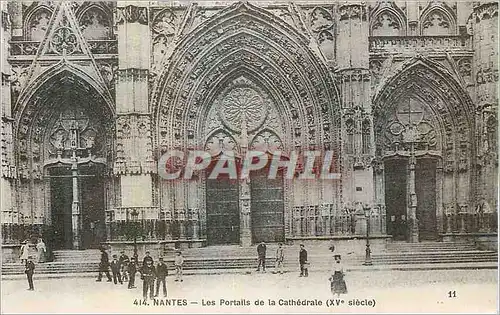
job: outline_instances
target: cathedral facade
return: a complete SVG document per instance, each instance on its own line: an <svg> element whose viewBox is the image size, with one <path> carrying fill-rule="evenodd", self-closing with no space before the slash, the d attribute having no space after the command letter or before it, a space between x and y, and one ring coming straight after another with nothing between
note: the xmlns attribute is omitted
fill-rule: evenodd
<svg viewBox="0 0 500 315"><path fill-rule="evenodd" d="M498 3L494 1L298 1L294 2L270 1L205 1L195 2L148 1L86 2L18 1L2 2L2 245L5 250L28 238L43 237L53 249L85 249L105 244L118 245L137 243L191 247L231 244L249 246L261 241L280 242L361 238L368 232L372 238L414 241L497 237L497 209ZM333 152L340 178L300 180L301 167L291 179L281 173L273 180L256 171L247 179L210 179L202 170L189 179L165 180L158 175L158 160L168 150L204 150L216 157L229 150L240 154L257 148L266 152L301 152L313 150Z"/></svg>

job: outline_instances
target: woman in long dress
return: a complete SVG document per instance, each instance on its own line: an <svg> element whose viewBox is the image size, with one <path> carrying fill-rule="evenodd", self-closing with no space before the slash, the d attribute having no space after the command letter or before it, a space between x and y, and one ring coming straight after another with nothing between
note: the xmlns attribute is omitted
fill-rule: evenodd
<svg viewBox="0 0 500 315"><path fill-rule="evenodd" d="M20 259L22 264L25 264L27 261L29 254L29 245L27 240L25 240L22 244L20 250Z"/></svg>
<svg viewBox="0 0 500 315"><path fill-rule="evenodd" d="M46 246L42 238L39 238L36 246L38 257L38 263L45 262Z"/></svg>
<svg viewBox="0 0 500 315"><path fill-rule="evenodd" d="M343 267L341 261L341 255L335 255L334 257L335 261L334 266L334 271L333 275L329 279L331 283L331 291L334 296L336 293L339 298L340 294L347 294L347 289L346 284L344 278L344 272Z"/></svg>

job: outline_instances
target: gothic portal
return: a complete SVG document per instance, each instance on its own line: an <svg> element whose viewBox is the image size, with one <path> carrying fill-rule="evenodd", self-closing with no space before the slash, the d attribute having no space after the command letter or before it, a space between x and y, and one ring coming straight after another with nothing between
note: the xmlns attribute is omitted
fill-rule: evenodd
<svg viewBox="0 0 500 315"><path fill-rule="evenodd" d="M260 242L338 241L359 239L367 234L376 241L437 241L462 238L480 240L497 237L497 196L498 4L492 1L374 1L363 3L344 1L273 3L266 1L228 2L189 4L165 2L40 2L2 1L2 59L2 242L4 253L28 238L44 237L53 249L86 249L105 244L121 247L134 245L186 247L232 245L248 246ZM274 180L266 177L270 164L245 179L208 178L212 165L188 179L165 180L158 174L159 158L170 150L204 150L216 161L233 151L239 164L248 151L259 150L271 158L282 152L286 157L312 150L334 152L334 170L341 178L301 180L303 164L289 177L282 168Z"/></svg>

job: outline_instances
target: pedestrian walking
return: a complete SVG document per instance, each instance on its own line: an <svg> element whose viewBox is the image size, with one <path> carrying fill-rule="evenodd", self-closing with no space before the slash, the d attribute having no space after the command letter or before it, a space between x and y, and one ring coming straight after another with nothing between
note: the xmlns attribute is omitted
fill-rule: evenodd
<svg viewBox="0 0 500 315"><path fill-rule="evenodd" d="M129 289L135 288L135 277L137 270L137 266L136 259L133 257L132 257L128 266L127 265L129 279L128 288Z"/></svg>
<svg viewBox="0 0 500 315"><path fill-rule="evenodd" d="M128 280L128 265L130 262L130 260L123 250L122 250L119 258L120 268L121 278L123 282L129 281Z"/></svg>
<svg viewBox="0 0 500 315"><path fill-rule="evenodd" d="M334 271L332 275L329 279L331 284L331 291L333 295L337 294L338 298L341 294L347 294L347 289L346 284L344 278L344 272L343 267L341 261L341 255L335 255Z"/></svg>
<svg viewBox="0 0 500 315"><path fill-rule="evenodd" d="M142 267L146 266L146 262L149 261L151 261L151 263L154 267L154 261L152 257L150 256L150 252L148 251L145 252L145 257L143 259Z"/></svg>
<svg viewBox="0 0 500 315"><path fill-rule="evenodd" d="M145 265L142 267L141 272L141 280L143 280L143 296L144 300L146 300L148 296L148 290L150 299L154 299L154 281L156 277L156 271L154 266L151 260L146 260Z"/></svg>
<svg viewBox="0 0 500 315"><path fill-rule="evenodd" d="M183 274L183 267L184 259L182 255L181 251L177 251L177 254L174 259L174 263L176 275L176 280L175 278L176 283L178 281L183 282L182 276Z"/></svg>
<svg viewBox="0 0 500 315"><path fill-rule="evenodd" d="M27 260L25 267L25 273L26 273L29 286L28 290L32 291L34 290L33 277L35 266L35 265L32 259L33 257L28 255Z"/></svg>
<svg viewBox="0 0 500 315"><path fill-rule="evenodd" d="M42 238L39 238L36 246L37 252L37 259L38 263L41 263L46 261L46 253L47 249L45 243L44 243Z"/></svg>
<svg viewBox="0 0 500 315"><path fill-rule="evenodd" d="M29 252L29 247L28 240L24 240L26 241L23 241L20 250L20 260L22 264L26 264L27 260L28 260Z"/></svg>
<svg viewBox="0 0 500 315"><path fill-rule="evenodd" d="M258 260L258 266L257 271L261 271L260 270L261 265L264 273L265 271L265 267L266 249L266 245L264 241L263 241L257 246Z"/></svg>
<svg viewBox="0 0 500 315"><path fill-rule="evenodd" d="M121 284L123 284L121 277L121 272L120 274L121 268L120 263L118 260L118 259L117 255L113 255L113 260L110 265L113 277L113 281L116 285L118 281Z"/></svg>
<svg viewBox="0 0 500 315"><path fill-rule="evenodd" d="M300 277L308 277L308 262L307 251L305 248L304 244L300 244L299 258L300 270Z"/></svg>
<svg viewBox="0 0 500 315"><path fill-rule="evenodd" d="M103 247L100 248L101 253L101 257L99 265L99 270L98 279L95 281L100 282L102 279L102 273L105 273L108 280L106 281L110 282L112 281L111 276L109 272L109 259L108 255Z"/></svg>
<svg viewBox="0 0 500 315"><path fill-rule="evenodd" d="M156 292L155 297L158 297L159 293L160 283L162 283L163 297L167 297L166 277L168 274L168 270L167 266L164 262L163 258L161 257L160 256L159 261L159 262L156 268L156 274L157 278L156 283Z"/></svg>
<svg viewBox="0 0 500 315"><path fill-rule="evenodd" d="M276 252L276 273L284 274L283 273L284 253L283 244L281 243L279 243Z"/></svg>

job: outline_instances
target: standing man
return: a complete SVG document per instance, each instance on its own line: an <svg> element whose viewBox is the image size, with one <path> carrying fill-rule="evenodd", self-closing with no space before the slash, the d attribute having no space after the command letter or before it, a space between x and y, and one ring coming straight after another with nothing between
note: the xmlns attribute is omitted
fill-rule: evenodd
<svg viewBox="0 0 500 315"><path fill-rule="evenodd" d="M299 258L300 270L301 270L300 277L308 277L308 265L307 250L305 249L304 244L300 244Z"/></svg>
<svg viewBox="0 0 500 315"><path fill-rule="evenodd" d="M27 261L25 267L25 273L26 273L29 286L28 290L33 291L34 289L33 281L33 277L35 266L34 262L32 260L33 257L32 256L28 256Z"/></svg>
<svg viewBox="0 0 500 315"><path fill-rule="evenodd" d="M120 268L120 269L122 281L128 281L128 265L130 262L129 258L122 249L121 254L119 258Z"/></svg>
<svg viewBox="0 0 500 315"><path fill-rule="evenodd" d="M100 248L101 254L101 258L99 266L99 270L98 279L95 281L100 282L102 279L102 273L104 272L106 275L108 280L106 281L110 282L112 281L111 276L109 272L109 259L108 255L103 247Z"/></svg>
<svg viewBox="0 0 500 315"><path fill-rule="evenodd" d="M174 259L174 264L176 273L176 277L175 282L179 281L183 282L182 276L183 270L183 265L184 261L181 251L177 251L177 254Z"/></svg>
<svg viewBox="0 0 500 315"><path fill-rule="evenodd" d="M262 264L263 272L265 272L265 267L266 249L266 245L264 241L263 241L257 246L258 260L258 267L257 271L260 271L260 267Z"/></svg>
<svg viewBox="0 0 500 315"><path fill-rule="evenodd" d="M283 274L283 270L284 254L283 244L281 243L279 243L278 248L276 252L276 273L278 273Z"/></svg>
<svg viewBox="0 0 500 315"><path fill-rule="evenodd" d="M156 274L157 278L156 287L156 292L155 297L158 297L159 293L160 283L162 283L163 295L165 297L167 297L166 278L168 274L168 270L166 265L163 260L163 257L159 257L159 262L156 268Z"/></svg>
<svg viewBox="0 0 500 315"><path fill-rule="evenodd" d="M137 267L136 260L133 256L130 263L127 265L129 280L128 289L136 288L135 287L135 275L137 271Z"/></svg>
<svg viewBox="0 0 500 315"><path fill-rule="evenodd" d="M142 267L146 266L146 262L149 261L150 261L153 266L154 266L154 262L152 257L150 256L150 252L148 251L145 252L145 257L143 258L143 262Z"/></svg>
<svg viewBox="0 0 500 315"><path fill-rule="evenodd" d="M154 299L154 280L156 276L156 271L154 266L152 262L152 260L147 260L142 268L141 273L141 278L143 281L143 296L144 300L146 300L148 295L148 290L150 299Z"/></svg>
<svg viewBox="0 0 500 315"><path fill-rule="evenodd" d="M120 270L121 268L120 263L117 258L117 255L113 255L113 260L111 263L111 268L113 276L113 280L114 284L117 284L117 279L120 284L123 284L121 277Z"/></svg>

